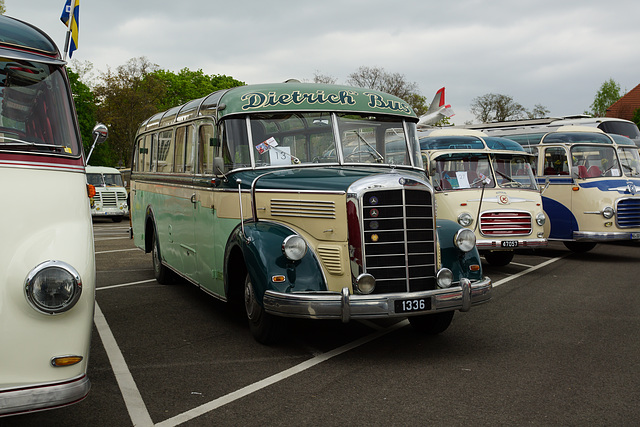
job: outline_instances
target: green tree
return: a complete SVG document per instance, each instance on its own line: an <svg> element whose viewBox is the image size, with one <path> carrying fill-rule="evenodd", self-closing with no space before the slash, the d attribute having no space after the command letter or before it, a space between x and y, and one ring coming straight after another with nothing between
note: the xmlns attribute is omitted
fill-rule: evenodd
<svg viewBox="0 0 640 427"><path fill-rule="evenodd" d="M130 166L132 144L139 125L144 120L159 111L158 106L158 100L162 100L166 93L165 85L151 73L158 71L158 66L149 62L145 57L138 57L130 60L125 64L101 74L94 90L95 95L98 101L96 115L98 120L106 124L109 129L109 137L100 149L110 151L109 162L111 166Z"/></svg>
<svg viewBox="0 0 640 427"><path fill-rule="evenodd" d="M355 72L349 75L347 82L349 85L377 90L394 95L404 100L415 110L416 114L420 115L425 114L428 108L425 97L419 94L417 83L407 81L404 75L397 73L388 73L383 68L362 66Z"/></svg>
<svg viewBox="0 0 640 427"><path fill-rule="evenodd" d="M244 85L245 83L224 75L206 75L201 69L194 71L184 68L178 74L165 70L157 70L150 72L147 78L156 80L162 83L165 89L165 95L155 104L159 112L175 106L183 104L193 99L201 98L215 91Z"/></svg>
<svg viewBox="0 0 640 427"><path fill-rule="evenodd" d="M634 111L634 114L632 120L640 129L640 108Z"/></svg>
<svg viewBox="0 0 640 427"><path fill-rule="evenodd" d="M84 147L85 157L88 153L93 142L92 130L96 123L96 100L94 94L86 84L81 81L79 74L70 67L67 70L79 124L83 147ZM98 165L104 164L97 154L95 149L92 158L92 163Z"/></svg>
<svg viewBox="0 0 640 427"><path fill-rule="evenodd" d="M595 117L604 117L608 108L614 103L621 98L620 89L620 85L611 78L604 82L596 94L593 102L591 105L591 110L590 114Z"/></svg>
<svg viewBox="0 0 640 427"><path fill-rule="evenodd" d="M4 2L4 0L0 0L0 15L4 15L2 14L6 13L6 8Z"/></svg>

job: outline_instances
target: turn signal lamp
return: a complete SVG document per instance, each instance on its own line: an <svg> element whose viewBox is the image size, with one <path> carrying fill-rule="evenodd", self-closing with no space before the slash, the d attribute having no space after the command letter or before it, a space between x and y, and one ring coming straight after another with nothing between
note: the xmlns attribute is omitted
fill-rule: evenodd
<svg viewBox="0 0 640 427"><path fill-rule="evenodd" d="M470 271L480 271L480 265L474 264L469 266Z"/></svg>
<svg viewBox="0 0 640 427"><path fill-rule="evenodd" d="M87 193L89 198L91 198L95 197L96 193L95 187L93 185L89 184L87 184Z"/></svg>
<svg viewBox="0 0 640 427"><path fill-rule="evenodd" d="M82 361L83 357L82 356L72 355L73 356L69 356L55 357L51 359L51 365L54 367L61 367L74 365Z"/></svg>

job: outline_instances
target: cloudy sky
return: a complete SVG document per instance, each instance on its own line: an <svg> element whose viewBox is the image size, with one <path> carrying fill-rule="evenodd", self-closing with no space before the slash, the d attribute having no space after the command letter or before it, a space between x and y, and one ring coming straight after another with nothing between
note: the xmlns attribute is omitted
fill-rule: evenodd
<svg viewBox="0 0 640 427"><path fill-rule="evenodd" d="M601 84L612 77L625 93L640 84L640 25L638 21L640 5L636 0L459 0L455 1L433 0L321 0L317 1L267 0L224 1L220 0L80 0L80 45L72 59L92 62L96 73L125 64L130 59L143 56L161 68L176 72L181 69L202 70L207 74L223 74L248 83L280 82L290 78L311 81L315 74L330 76L342 83L361 66L378 67L388 72L403 74L408 82L416 82L422 94L430 100L440 87L446 87L446 100L457 114L451 119L456 125L475 118L469 111L473 98L491 93L508 95L528 109L540 103L556 116L581 113L588 110ZM5 0L6 15L28 21L46 31L61 48L64 43L66 29L59 19L65 0Z"/></svg>

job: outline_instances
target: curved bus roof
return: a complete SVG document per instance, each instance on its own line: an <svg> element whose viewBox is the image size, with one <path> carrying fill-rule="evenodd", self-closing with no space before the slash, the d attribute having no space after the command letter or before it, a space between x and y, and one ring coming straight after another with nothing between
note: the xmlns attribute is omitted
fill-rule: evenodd
<svg viewBox="0 0 640 427"><path fill-rule="evenodd" d="M490 137L480 131L468 130L444 129L431 132L425 137L420 138L420 145L422 150L447 150L451 149L470 150L480 150L484 149L509 151L526 152L522 146L516 142L507 138L497 137Z"/></svg>
<svg viewBox="0 0 640 427"><path fill-rule="evenodd" d="M293 82L271 84L247 85L214 92L205 97L193 100L150 117L141 124L138 133L200 116L216 116L220 118L249 113L300 112L301 111L324 111L379 114L393 115L417 121L417 116L410 105L398 97L375 90L347 86Z"/></svg>
<svg viewBox="0 0 640 427"><path fill-rule="evenodd" d="M0 57L49 63L60 64L64 64L57 47L51 38L45 33L36 27L25 22L6 16L0 15Z"/></svg>

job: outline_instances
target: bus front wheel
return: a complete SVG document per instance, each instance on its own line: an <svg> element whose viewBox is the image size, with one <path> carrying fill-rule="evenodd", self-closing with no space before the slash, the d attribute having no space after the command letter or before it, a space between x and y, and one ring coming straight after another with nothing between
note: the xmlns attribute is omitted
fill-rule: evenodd
<svg viewBox="0 0 640 427"><path fill-rule="evenodd" d="M244 304L250 330L255 340L262 344L270 344L276 341L277 335L277 329L278 318L265 312L264 308L259 303L256 298L255 291L250 276L247 272L245 279L244 288Z"/></svg>
<svg viewBox="0 0 640 427"><path fill-rule="evenodd" d="M439 313L417 316L412 316L408 318L411 325L414 329L422 333L430 335L436 335L445 331L450 325L454 315L454 311L448 311Z"/></svg>
<svg viewBox="0 0 640 427"><path fill-rule="evenodd" d="M583 242L565 241L564 244L566 248L573 252L578 253L583 253L587 252L591 250L596 246L597 242Z"/></svg>

